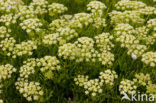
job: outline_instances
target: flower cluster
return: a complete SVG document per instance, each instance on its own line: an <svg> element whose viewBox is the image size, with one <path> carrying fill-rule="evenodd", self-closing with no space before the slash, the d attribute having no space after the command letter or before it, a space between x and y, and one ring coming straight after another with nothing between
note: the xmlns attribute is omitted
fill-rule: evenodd
<svg viewBox="0 0 156 103"><path fill-rule="evenodd" d="M146 45L136 44L134 44L128 47L128 51L127 54L129 55L133 55L131 54L138 56L136 57L142 56L143 52L144 54L147 49Z"/></svg>
<svg viewBox="0 0 156 103"><path fill-rule="evenodd" d="M66 41L68 41L72 39L73 38L78 36L78 34L75 30L68 27L64 28L61 28L57 29L57 33L59 33L60 38Z"/></svg>
<svg viewBox="0 0 156 103"><path fill-rule="evenodd" d="M85 60L86 61L95 61L96 53L98 53L94 50L93 45L94 47L94 43L93 39L86 37L85 37L78 38L78 41L74 42L74 44L69 43L65 44L64 45L59 47L58 55L61 57L62 55L64 59L70 58L68 59L72 60L76 60L76 62L81 62Z"/></svg>
<svg viewBox="0 0 156 103"><path fill-rule="evenodd" d="M16 82L15 86L16 84L16 89L20 90L19 91L23 96L24 97L29 101L38 100L39 100L42 95L43 97L43 91L42 90L39 82L31 82L20 81Z"/></svg>
<svg viewBox="0 0 156 103"><path fill-rule="evenodd" d="M59 57L63 57L64 59L75 60L77 58L78 58L80 51L79 53L80 49L79 51L78 49L74 44L68 43L66 44L65 44L59 47L58 54Z"/></svg>
<svg viewBox="0 0 156 103"><path fill-rule="evenodd" d="M116 37L116 41L121 43L121 47L125 47L129 48L132 44L138 44L139 43L139 39L138 41L135 36L129 34L126 34L122 35L117 38Z"/></svg>
<svg viewBox="0 0 156 103"><path fill-rule="evenodd" d="M75 30L68 27L64 28L60 27L62 28L57 29L56 32L56 33L51 34L44 36L43 43L46 44L50 44L48 45L55 44L59 43L59 45L63 45L64 44L68 41L72 39L73 39L73 38L78 36L78 34Z"/></svg>
<svg viewBox="0 0 156 103"><path fill-rule="evenodd" d="M32 3L31 1L30 6L32 6L34 8L34 12L36 12L36 14L42 14L47 13L47 12L46 8L48 4L48 1L44 0L32 0Z"/></svg>
<svg viewBox="0 0 156 103"><path fill-rule="evenodd" d="M36 59L37 63L37 66L40 67L41 72L44 72L56 70L60 70L60 68L61 68L59 64L59 59L58 61L56 57L49 56L45 56L45 57L38 59Z"/></svg>
<svg viewBox="0 0 156 103"><path fill-rule="evenodd" d="M13 53L13 57L25 55L27 54L28 55L32 55L32 50L38 49L37 48L37 46L35 42L30 40L26 42L22 42L19 44L15 44L14 50L12 51Z"/></svg>
<svg viewBox="0 0 156 103"><path fill-rule="evenodd" d="M140 17L140 13L139 13L136 11L126 11L122 12L118 11L113 11L110 13L109 14L111 18L111 23L113 24L124 23L128 23L132 25L136 25L134 26L139 25L140 25L144 23L145 20L144 19Z"/></svg>
<svg viewBox="0 0 156 103"><path fill-rule="evenodd" d="M78 75L77 78L74 78L75 84L81 87L85 86L84 85L84 82L87 82L89 77L87 76L82 75Z"/></svg>
<svg viewBox="0 0 156 103"><path fill-rule="evenodd" d="M53 31L55 31L60 28L67 27L65 26L69 25L67 21L63 19L56 19L52 21L53 22L49 24L49 29Z"/></svg>
<svg viewBox="0 0 156 103"><path fill-rule="evenodd" d="M48 6L48 10L51 16L58 14L61 14L68 10L69 9L62 4L57 3L53 3L49 5Z"/></svg>
<svg viewBox="0 0 156 103"><path fill-rule="evenodd" d="M12 32L11 31L10 29L6 30L8 29L4 26L1 26L0 29L0 38L6 38L10 36L8 33L8 32Z"/></svg>
<svg viewBox="0 0 156 103"><path fill-rule="evenodd" d="M85 90L85 94L87 95L91 94L91 96L96 96L98 94L103 92L102 88L103 84L101 81L101 84L99 79L94 79L88 80L88 76L78 75L78 77L76 78L74 78L75 83L81 87L83 87Z"/></svg>
<svg viewBox="0 0 156 103"><path fill-rule="evenodd" d="M16 73L16 70L12 65L8 64L4 65L1 65L0 68L0 81L1 83L3 79L4 80L11 78L11 76L15 71Z"/></svg>
<svg viewBox="0 0 156 103"><path fill-rule="evenodd" d="M77 47L79 54L78 53L79 60L77 61L81 62L85 60L86 61L95 61L95 56L96 58L97 53L94 48L94 42L92 38L84 37L80 37L82 38L78 38L78 39L75 43L74 41L74 45Z"/></svg>
<svg viewBox="0 0 156 103"><path fill-rule="evenodd" d="M11 24L15 24L16 23L16 19L19 17L16 15L14 15L10 13L11 14L2 15L0 18L0 22L1 22L5 24L5 26L10 26Z"/></svg>
<svg viewBox="0 0 156 103"><path fill-rule="evenodd" d="M93 17L93 26L97 28L97 29L101 27L106 27L107 26L106 21L106 19L104 18L99 17L95 17L94 19Z"/></svg>
<svg viewBox="0 0 156 103"><path fill-rule="evenodd" d="M106 50L110 51L112 47L113 49L114 45L111 41L114 37L109 33L101 33L103 34L99 34L99 35L94 37L96 42L96 44L100 51Z"/></svg>
<svg viewBox="0 0 156 103"><path fill-rule="evenodd" d="M156 14L156 8L154 7L146 6L146 7L138 10L138 14L139 13L142 15L151 15Z"/></svg>
<svg viewBox="0 0 156 103"><path fill-rule="evenodd" d="M106 8L105 4L99 1L93 1L89 2L89 4L87 6L87 10L92 12L90 13L94 16L102 16L104 8L105 10Z"/></svg>
<svg viewBox="0 0 156 103"><path fill-rule="evenodd" d="M27 60L23 62L23 66L21 67L20 68L20 72L19 70L20 76L20 78L27 79L28 79L29 75L34 74L35 73L35 69L34 69L36 65L36 59L34 58L31 58L27 59Z"/></svg>
<svg viewBox="0 0 156 103"><path fill-rule="evenodd" d="M105 71L100 73L100 74L99 78L95 79L90 79L89 81L88 77L89 78L88 76L80 75L78 75L75 79L74 77L75 84L79 86L84 88L86 96L87 95L96 96L96 95L101 93L103 92L103 88L104 84L108 85L107 84L112 86L114 83L114 79L116 79L118 77L115 71L107 70Z"/></svg>
<svg viewBox="0 0 156 103"><path fill-rule="evenodd" d="M112 66L113 64L114 58L114 54L111 53L111 52L104 50L103 49L102 53L98 53L97 58L98 56L98 60L103 64L101 65L107 65Z"/></svg>
<svg viewBox="0 0 156 103"><path fill-rule="evenodd" d="M37 48L37 46L35 42L34 41L30 41L30 40L26 42L21 42L20 44L16 44L15 45L16 41L14 38L10 37L11 38L6 38L0 42L0 49L1 47L3 52L4 51L7 56L13 56L11 57L16 58L16 56L20 56L28 54L26 55L32 55L32 50L38 49Z"/></svg>
<svg viewBox="0 0 156 103"><path fill-rule="evenodd" d="M156 31L156 19L149 19L151 20L147 21L147 26L149 29L153 29L153 31Z"/></svg>
<svg viewBox="0 0 156 103"><path fill-rule="evenodd" d="M26 19L21 23L20 24L21 27L24 31L25 29L28 34L35 31L35 32L39 32L41 30L40 26L41 28L42 24L39 19L35 18L29 18L31 19Z"/></svg>
<svg viewBox="0 0 156 103"><path fill-rule="evenodd" d="M154 98L156 97L156 84L151 84L147 86L147 93L152 94L153 94Z"/></svg>
<svg viewBox="0 0 156 103"><path fill-rule="evenodd" d="M146 52L148 53L144 53L142 56L142 62L144 62L146 64L150 65L151 67L155 67L156 65L156 52Z"/></svg>
<svg viewBox="0 0 156 103"><path fill-rule="evenodd" d="M121 94L122 94L126 93L131 95L132 93L135 94L136 92L137 87L133 81L126 79L122 81L121 81L119 86L119 90Z"/></svg>
<svg viewBox="0 0 156 103"><path fill-rule="evenodd" d="M129 24L120 23L122 24L117 24L114 29L114 35L117 37L121 35L133 34L135 31L133 27Z"/></svg>
<svg viewBox="0 0 156 103"><path fill-rule="evenodd" d="M52 33L54 34L50 34L45 36L44 37L42 41L43 43L47 45L58 44L59 41L61 41L61 39L59 35L59 33Z"/></svg>
<svg viewBox="0 0 156 103"><path fill-rule="evenodd" d="M144 75L146 74L140 73L138 74L136 74L134 79L133 80L135 83L136 84L144 86L146 86L152 83L151 80L150 75L148 74Z"/></svg>
<svg viewBox="0 0 156 103"><path fill-rule="evenodd" d="M4 40L0 41L0 47L3 52L4 50L4 55L6 52L6 55L10 56L12 51L14 50L14 46L16 42L17 41L13 38L11 37L9 38L5 38Z"/></svg>
<svg viewBox="0 0 156 103"><path fill-rule="evenodd" d="M145 26L141 27L139 27L135 29L135 34L136 38L144 43L144 44L149 45L153 45L154 44L156 40L155 39L154 34L152 35L148 35L149 31L149 29Z"/></svg>
<svg viewBox="0 0 156 103"><path fill-rule="evenodd" d="M75 20L81 24L82 25L88 26L90 23L93 23L93 19L90 14L86 13L79 13L75 14L73 18L74 20L75 22Z"/></svg>
<svg viewBox="0 0 156 103"><path fill-rule="evenodd" d="M19 16L19 20L23 20L22 21L26 19L33 18L35 18L36 14L36 12L34 12L34 10L33 6L20 5L19 8L17 15Z"/></svg>
<svg viewBox="0 0 156 103"><path fill-rule="evenodd" d="M114 80L118 78L118 76L115 71L111 71L110 69L106 70L104 72L100 72L100 76L98 77L102 80L100 81L104 80L105 84L107 84L111 86L114 84Z"/></svg>
<svg viewBox="0 0 156 103"><path fill-rule="evenodd" d="M119 10L123 11L126 10L137 10L143 8L147 7L145 6L147 5L142 2L138 1L122 0L120 1L116 4L115 5L116 9Z"/></svg>
<svg viewBox="0 0 156 103"><path fill-rule="evenodd" d="M6 12L8 13L12 12L16 12L18 8L17 8L19 4L23 4L22 0L19 2L11 0L1 0L0 3L0 11L2 12Z"/></svg>

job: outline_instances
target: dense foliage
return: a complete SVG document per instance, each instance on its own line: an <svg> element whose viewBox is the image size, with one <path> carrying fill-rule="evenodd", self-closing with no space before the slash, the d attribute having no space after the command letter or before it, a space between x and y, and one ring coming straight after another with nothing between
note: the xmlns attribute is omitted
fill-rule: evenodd
<svg viewBox="0 0 156 103"><path fill-rule="evenodd" d="M97 1L89 0L0 0L0 82L0 103L82 103L128 103L131 101L121 99L124 93L128 95L138 93L143 94L154 95L156 101L156 6L156 1L150 0L140 0L136 1L132 0L101 0Z"/></svg>

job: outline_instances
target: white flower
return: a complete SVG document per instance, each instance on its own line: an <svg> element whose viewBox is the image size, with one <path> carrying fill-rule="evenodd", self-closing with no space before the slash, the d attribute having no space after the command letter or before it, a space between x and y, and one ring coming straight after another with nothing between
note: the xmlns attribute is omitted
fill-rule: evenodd
<svg viewBox="0 0 156 103"><path fill-rule="evenodd" d="M131 57L133 58L131 59L135 59L133 60L137 59L137 56L136 55L132 53Z"/></svg>

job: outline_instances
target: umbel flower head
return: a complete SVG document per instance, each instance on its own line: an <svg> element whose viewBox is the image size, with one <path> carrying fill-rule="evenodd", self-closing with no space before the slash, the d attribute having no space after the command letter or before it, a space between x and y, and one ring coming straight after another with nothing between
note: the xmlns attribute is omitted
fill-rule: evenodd
<svg viewBox="0 0 156 103"><path fill-rule="evenodd" d="M156 65L156 52L147 52L143 54L142 57L142 62L143 62L148 65L152 67L155 67Z"/></svg>
<svg viewBox="0 0 156 103"><path fill-rule="evenodd" d="M107 87L113 86L114 82L114 79L118 78L118 77L115 71L112 71L108 69L108 70L103 71L105 72L100 72L100 74L99 78L94 79L90 79L90 81L88 76L80 75L79 75L75 78L74 79L76 85L83 88L84 90L85 95L88 95L93 96L93 97L98 95L99 94L103 93L103 87L105 84L109 86ZM105 88L107 88L106 86Z"/></svg>
<svg viewBox="0 0 156 103"><path fill-rule="evenodd" d="M104 3L103 3L99 1L93 1L89 2L89 4L87 6L87 10L90 11L91 11L91 15L96 16L102 16L103 12L103 10L107 8Z"/></svg>
<svg viewBox="0 0 156 103"><path fill-rule="evenodd" d="M48 10L51 16L53 16L57 14L61 14L68 10L69 9L62 4L57 3L53 3L49 5L48 6Z"/></svg>
<svg viewBox="0 0 156 103"><path fill-rule="evenodd" d="M0 68L0 83L3 79L4 80L11 78L11 76L15 71L16 73L16 70L12 65L8 64L4 65L1 65Z"/></svg>
<svg viewBox="0 0 156 103"><path fill-rule="evenodd" d="M119 89L119 90L121 94L126 93L131 95L132 93L135 94L136 92L137 87L133 81L126 79L124 79L124 80L120 82Z"/></svg>
<svg viewBox="0 0 156 103"><path fill-rule="evenodd" d="M116 4L115 5L116 9L119 10L123 11L128 10L136 10L141 9L146 7L146 4L140 1L136 1L126 0L122 0L120 1Z"/></svg>

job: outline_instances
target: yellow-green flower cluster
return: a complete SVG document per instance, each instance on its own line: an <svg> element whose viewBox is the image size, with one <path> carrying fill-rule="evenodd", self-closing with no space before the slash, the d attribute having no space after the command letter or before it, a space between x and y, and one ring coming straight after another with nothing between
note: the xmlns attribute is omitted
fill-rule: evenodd
<svg viewBox="0 0 156 103"><path fill-rule="evenodd" d="M97 28L97 29L101 27L106 27L107 26L106 21L106 19L104 18L98 17L94 17L93 20L93 26Z"/></svg>
<svg viewBox="0 0 156 103"><path fill-rule="evenodd" d="M156 84L151 84L147 86L147 93L152 94L153 94L153 95L156 100Z"/></svg>
<svg viewBox="0 0 156 103"><path fill-rule="evenodd" d="M57 3L53 3L49 5L48 6L48 10L51 16L58 14L61 14L68 10L69 9L62 4Z"/></svg>
<svg viewBox="0 0 156 103"><path fill-rule="evenodd" d="M108 85L107 84L112 86L114 82L114 78L115 79L118 77L115 71L107 70L105 71L100 73L100 74L99 78L94 79L90 79L89 81L88 77L89 78L88 76L80 75L78 75L75 79L74 77L75 84L79 86L84 88L85 92L86 95L97 96L97 94L101 94L103 92L103 88L104 84Z"/></svg>
<svg viewBox="0 0 156 103"><path fill-rule="evenodd" d="M11 38L6 38L1 41L0 42L0 47L3 52L6 53L7 57L8 55L9 57L14 49L14 46L16 42L16 40L14 38L10 37Z"/></svg>
<svg viewBox="0 0 156 103"><path fill-rule="evenodd" d="M0 18L0 22L4 23L6 27L7 26L11 26L9 25L14 24L16 23L16 19L19 17L17 15L13 15L11 12L10 14L2 15Z"/></svg>
<svg viewBox="0 0 156 103"><path fill-rule="evenodd" d="M116 9L119 10L123 11L126 10L137 10L143 8L147 7L146 6L146 4L142 2L138 1L124 0L119 1L117 4L115 4Z"/></svg>
<svg viewBox="0 0 156 103"><path fill-rule="evenodd" d="M16 58L17 56L28 55L32 55L32 50L38 49L37 48L37 46L35 42L34 41L30 41L30 40L26 42L21 42L20 44L16 44L15 45L16 41L14 38L10 37L11 38L6 38L0 42L0 49L1 47L3 52L4 51L5 52L7 56L12 56L10 57Z"/></svg>
<svg viewBox="0 0 156 103"><path fill-rule="evenodd" d="M147 26L148 28L154 30L152 31L156 31L156 19L149 19L151 20L147 21Z"/></svg>
<svg viewBox="0 0 156 103"><path fill-rule="evenodd" d="M47 9L46 8L48 4L48 1L44 0L32 0L32 3L31 1L30 6L33 6L34 10L34 12L36 12L38 14L42 14L47 13Z"/></svg>
<svg viewBox="0 0 156 103"><path fill-rule="evenodd" d="M103 50L102 53L98 53L97 55L98 59L102 64L103 65L108 65L112 66L113 64L114 58L114 54L113 54L110 52L106 50Z"/></svg>
<svg viewBox="0 0 156 103"><path fill-rule="evenodd" d="M11 31L10 29L6 30L8 29L4 26L1 26L0 29L0 38L6 38L10 36L8 33L8 32L12 32Z"/></svg>
<svg viewBox="0 0 156 103"><path fill-rule="evenodd" d="M74 44L78 50L79 53L78 56L79 57L78 62L81 62L85 60L86 61L95 61L95 58L97 54L97 51L95 51L94 46L94 40L92 38L84 37L80 37L82 38L77 38L79 39L75 42L74 43Z"/></svg>
<svg viewBox="0 0 156 103"><path fill-rule="evenodd" d="M127 54L130 55L136 55L136 57L138 57L142 56L143 52L144 54L147 49L146 45L136 44L132 44L132 45L128 47L128 51ZM132 56L132 58L133 58L133 57Z"/></svg>
<svg viewBox="0 0 156 103"><path fill-rule="evenodd" d="M139 13L136 11L126 11L122 12L118 11L111 11L113 12L109 13L111 19L111 23L114 24L123 23L127 23L137 26L135 25L140 25L144 23L145 20L144 19L140 17L140 13Z"/></svg>
<svg viewBox="0 0 156 103"><path fill-rule="evenodd" d="M16 73L16 70L12 65L8 64L4 65L1 65L0 68L0 82L2 82L4 80L11 78L11 76L15 71Z"/></svg>
<svg viewBox="0 0 156 103"><path fill-rule="evenodd" d="M9 13L12 12L16 12L18 8L17 9L18 5L18 4L22 4L24 2L20 1L20 3L14 0L1 0L0 3L0 11L5 13L5 12Z"/></svg>
<svg viewBox="0 0 156 103"><path fill-rule="evenodd" d="M79 86L84 88L85 90L85 94L88 95L90 94L92 96L96 96L98 94L103 92L102 88L103 84L102 82L101 84L99 79L94 79L88 80L88 76L78 75L78 77L76 78L74 78L75 83Z"/></svg>
<svg viewBox="0 0 156 103"><path fill-rule="evenodd" d="M58 42L59 45L63 45L64 44L68 41L72 39L73 39L73 38L78 36L78 34L75 30L68 27L62 28L62 27L58 29L57 28L56 33L51 34L44 36L43 41L44 44L49 44L49 45L53 44L57 44Z"/></svg>
<svg viewBox="0 0 156 103"><path fill-rule="evenodd" d="M149 74L146 74L146 75L142 73L138 73L140 74L135 74L135 78L132 80L136 83L134 84L137 84L141 86L146 86L150 84L152 84L152 82Z"/></svg>
<svg viewBox="0 0 156 103"><path fill-rule="evenodd" d="M43 95L44 94L42 90L39 82L31 82L19 81L21 82L16 82L16 87L19 91L21 95L22 93L23 97L25 97L27 101L31 101L36 100L36 101L40 99L41 95L42 97Z"/></svg>
<svg viewBox="0 0 156 103"><path fill-rule="evenodd" d="M56 57L48 56L46 56L42 58L36 60L38 68L39 66L42 73L43 72L44 72L56 70L60 70L61 68L59 64L60 63L59 60L58 61Z"/></svg>
<svg viewBox="0 0 156 103"><path fill-rule="evenodd" d="M58 54L59 56L64 58L65 59L76 60L76 62L80 62L85 61L90 62L88 61L95 62L96 62L96 60L100 61L103 65L112 65L114 60L114 54L113 54L107 50L106 51L103 47L99 53L98 51L94 49L94 43L93 39L86 37L80 37L82 38L78 38L78 40L72 44L70 43L64 44L64 45L59 47Z"/></svg>
<svg viewBox="0 0 156 103"><path fill-rule="evenodd" d="M83 28L83 24L78 20L76 19L72 19L71 21L70 19L69 26L70 27L76 29L82 29Z"/></svg>
<svg viewBox="0 0 156 103"><path fill-rule="evenodd" d="M146 64L152 66L150 67L155 67L156 65L156 52L154 52L150 51L152 52L147 52L142 55L142 60L141 58L142 62L144 62Z"/></svg>
<svg viewBox="0 0 156 103"><path fill-rule="evenodd" d="M155 42L156 41L155 38L154 34L150 35L148 35L149 31L149 29L145 26L141 27L139 27L135 29L135 34L136 38L144 43L144 44L149 45L153 45Z"/></svg>
<svg viewBox="0 0 156 103"><path fill-rule="evenodd" d="M119 89L119 90L121 94L126 93L131 95L132 93L135 94L136 92L137 87L133 81L126 79L124 79L124 80L120 82Z"/></svg>
<svg viewBox="0 0 156 103"><path fill-rule="evenodd" d="M23 62L23 66L20 67L20 72L19 70L20 76L20 78L27 79L28 79L28 78L30 75L35 73L35 69L34 69L36 65L36 59L34 58L31 58L27 59L27 60Z"/></svg>
<svg viewBox="0 0 156 103"><path fill-rule="evenodd" d="M87 6L87 10L92 12L90 13L94 16L102 16L103 12L103 10L107 8L104 3L103 3L99 1L93 1L89 2L89 4Z"/></svg>
<svg viewBox="0 0 156 103"><path fill-rule="evenodd" d="M82 38L77 38L79 39L75 42L74 43L74 44L69 43L65 44L64 45L59 47L58 55L61 57L63 57L65 59L69 58L71 60L76 60L76 62L89 61L95 61L95 58L97 54L97 50L96 52L94 48L93 45L94 47L94 43L93 39L86 37L80 37Z"/></svg>
<svg viewBox="0 0 156 103"><path fill-rule="evenodd" d="M127 34L123 34L125 35L122 35L117 38L116 37L116 41L121 43L121 47L125 47L128 48L133 44L138 44L139 43L139 39L138 41L135 36Z"/></svg>
<svg viewBox="0 0 156 103"><path fill-rule="evenodd" d="M36 14L36 11L35 13L33 6L20 5L19 8L17 15L19 16L19 19L23 21L23 20L31 18L35 18Z"/></svg>
<svg viewBox="0 0 156 103"><path fill-rule="evenodd" d="M81 87L85 86L84 85L84 82L87 82L89 77L87 76L82 75L78 75L77 78L74 78L75 84Z"/></svg>
<svg viewBox="0 0 156 103"><path fill-rule="evenodd" d="M138 10L138 12L142 15L151 15L156 14L156 8L155 7L147 6L146 7Z"/></svg>
<svg viewBox="0 0 156 103"><path fill-rule="evenodd" d="M19 90L19 91L28 101L39 100L40 97L43 96L43 92L41 88L40 83L32 81L33 82L29 82L28 80L30 75L34 74L35 72L35 68L40 68L41 72L53 73L51 72L55 70L60 70L59 62L56 57L49 56L45 56L45 57L38 59L33 58L29 58L29 59L23 62L23 66L21 67L19 73L20 71L20 76L15 84L16 85L16 89Z"/></svg>
<svg viewBox="0 0 156 103"><path fill-rule="evenodd" d="M96 42L96 46L98 47L100 51L106 50L110 51L112 47L113 49L114 45L111 41L111 39L112 41L114 37L109 33L101 33L103 34L99 34L99 35L94 37Z"/></svg>
<svg viewBox="0 0 156 103"><path fill-rule="evenodd" d="M26 19L21 23L20 24L21 27L24 31L25 29L28 34L32 32L39 32L41 30L40 26L41 28L43 24L41 23L39 19L35 18L29 18L31 19Z"/></svg>
<svg viewBox="0 0 156 103"><path fill-rule="evenodd" d="M104 83L109 85L112 86L113 86L114 82L114 80L118 78L118 76L115 71L111 71L110 69L106 70L104 72L100 72L100 76L98 77L101 79L101 83L103 80Z"/></svg>
<svg viewBox="0 0 156 103"><path fill-rule="evenodd" d="M44 37L42 41L43 43L47 45L58 44L59 41L61 41L61 39L59 35L59 33L52 33L54 34L50 34L45 36Z"/></svg>
<svg viewBox="0 0 156 103"><path fill-rule="evenodd" d="M93 23L93 19L90 14L86 13L78 13L74 15L73 19L77 21L83 25L87 26L92 23Z"/></svg>
<svg viewBox="0 0 156 103"><path fill-rule="evenodd" d="M84 82L85 95L86 94L87 95L91 94L92 96L96 96L98 94L103 92L102 87L103 85L99 79L92 79L86 82Z"/></svg>
<svg viewBox="0 0 156 103"><path fill-rule="evenodd" d="M12 52L13 52L13 57L25 55L27 54L28 55L32 55L33 54L32 51L33 50L37 49L37 46L35 42L30 40L26 42L22 42L19 44L15 44L15 46Z"/></svg>
<svg viewBox="0 0 156 103"><path fill-rule="evenodd" d="M114 36L119 37L117 36L123 35L132 34L136 31L134 29L130 24L120 23L121 24L117 24L114 29Z"/></svg>
<svg viewBox="0 0 156 103"><path fill-rule="evenodd" d="M61 28L57 29L57 31L59 34L60 38L66 40L64 41L68 41L72 39L73 38L78 36L78 34L75 30L68 27L64 28Z"/></svg>
<svg viewBox="0 0 156 103"><path fill-rule="evenodd" d="M67 27L65 26L69 25L67 21L63 19L56 19L52 21L53 22L49 24L49 29L53 31L55 31L60 28L63 27Z"/></svg>

